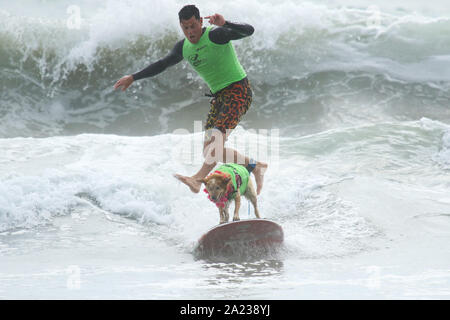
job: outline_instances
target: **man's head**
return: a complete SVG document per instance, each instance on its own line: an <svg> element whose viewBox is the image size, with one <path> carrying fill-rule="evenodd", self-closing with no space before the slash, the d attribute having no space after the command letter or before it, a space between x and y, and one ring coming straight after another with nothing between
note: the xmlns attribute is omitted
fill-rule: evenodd
<svg viewBox="0 0 450 320"><path fill-rule="evenodd" d="M200 39L202 35L202 26L203 20L200 16L199 9L194 5L185 5L179 12L179 17L180 25L186 38L192 43L197 43Z"/></svg>

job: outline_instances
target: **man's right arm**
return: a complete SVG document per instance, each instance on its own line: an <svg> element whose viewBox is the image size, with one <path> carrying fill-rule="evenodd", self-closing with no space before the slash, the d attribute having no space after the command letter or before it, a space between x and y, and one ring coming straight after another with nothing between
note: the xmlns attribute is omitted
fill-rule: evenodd
<svg viewBox="0 0 450 320"><path fill-rule="evenodd" d="M154 63L150 64L149 66L142 70L136 73L132 74L133 80L139 80L145 78L154 76L162 72L167 69L167 68L176 64L183 60L183 53L182 55L184 39L176 43L174 47L169 53L168 55Z"/></svg>

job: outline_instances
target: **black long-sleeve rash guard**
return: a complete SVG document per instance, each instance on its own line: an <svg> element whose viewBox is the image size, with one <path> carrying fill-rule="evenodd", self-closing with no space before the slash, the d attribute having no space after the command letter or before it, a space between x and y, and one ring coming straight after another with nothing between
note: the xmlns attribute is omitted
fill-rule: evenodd
<svg viewBox="0 0 450 320"><path fill-rule="evenodd" d="M225 44L232 40L237 40L252 35L255 29L249 24L232 23L227 21L223 26L214 28L209 33L209 39L216 44ZM176 43L174 47L167 56L150 65L144 69L136 73L132 74L134 80L137 80L154 76L162 72L169 67L174 65L183 60L183 46L185 39L183 39ZM203 32L207 29L203 28Z"/></svg>

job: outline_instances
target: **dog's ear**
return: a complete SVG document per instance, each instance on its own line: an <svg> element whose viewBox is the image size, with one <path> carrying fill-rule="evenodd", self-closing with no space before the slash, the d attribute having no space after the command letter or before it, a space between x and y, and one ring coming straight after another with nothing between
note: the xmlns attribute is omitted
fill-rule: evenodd
<svg viewBox="0 0 450 320"><path fill-rule="evenodd" d="M197 181L206 185L207 183L207 179L205 178L203 179L197 179Z"/></svg>

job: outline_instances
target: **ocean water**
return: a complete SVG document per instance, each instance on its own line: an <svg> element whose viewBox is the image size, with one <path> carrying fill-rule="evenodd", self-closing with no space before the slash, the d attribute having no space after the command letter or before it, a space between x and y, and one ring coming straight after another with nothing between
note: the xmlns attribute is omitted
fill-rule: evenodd
<svg viewBox="0 0 450 320"><path fill-rule="evenodd" d="M196 2L203 16L217 12L232 21L251 23L255 28L254 36L233 42L240 60L247 72L254 91L254 103L226 144L269 164L264 187L258 199L261 215L282 225L285 236L284 246L275 254L247 260L195 260L191 252L200 236L219 221L217 210L202 193L194 194L172 177L173 173L194 174L201 165L202 127L209 109L206 86L184 61L155 77L135 82L126 92L112 90L115 82L124 75L136 72L166 54L183 35L176 16L184 1L88 1L0 0L0 299L424 299L450 299L450 3L443 1L377 1L376 5L367 0L305 1L212 1L200 0ZM253 216L245 201L240 212L242 220Z"/></svg>

